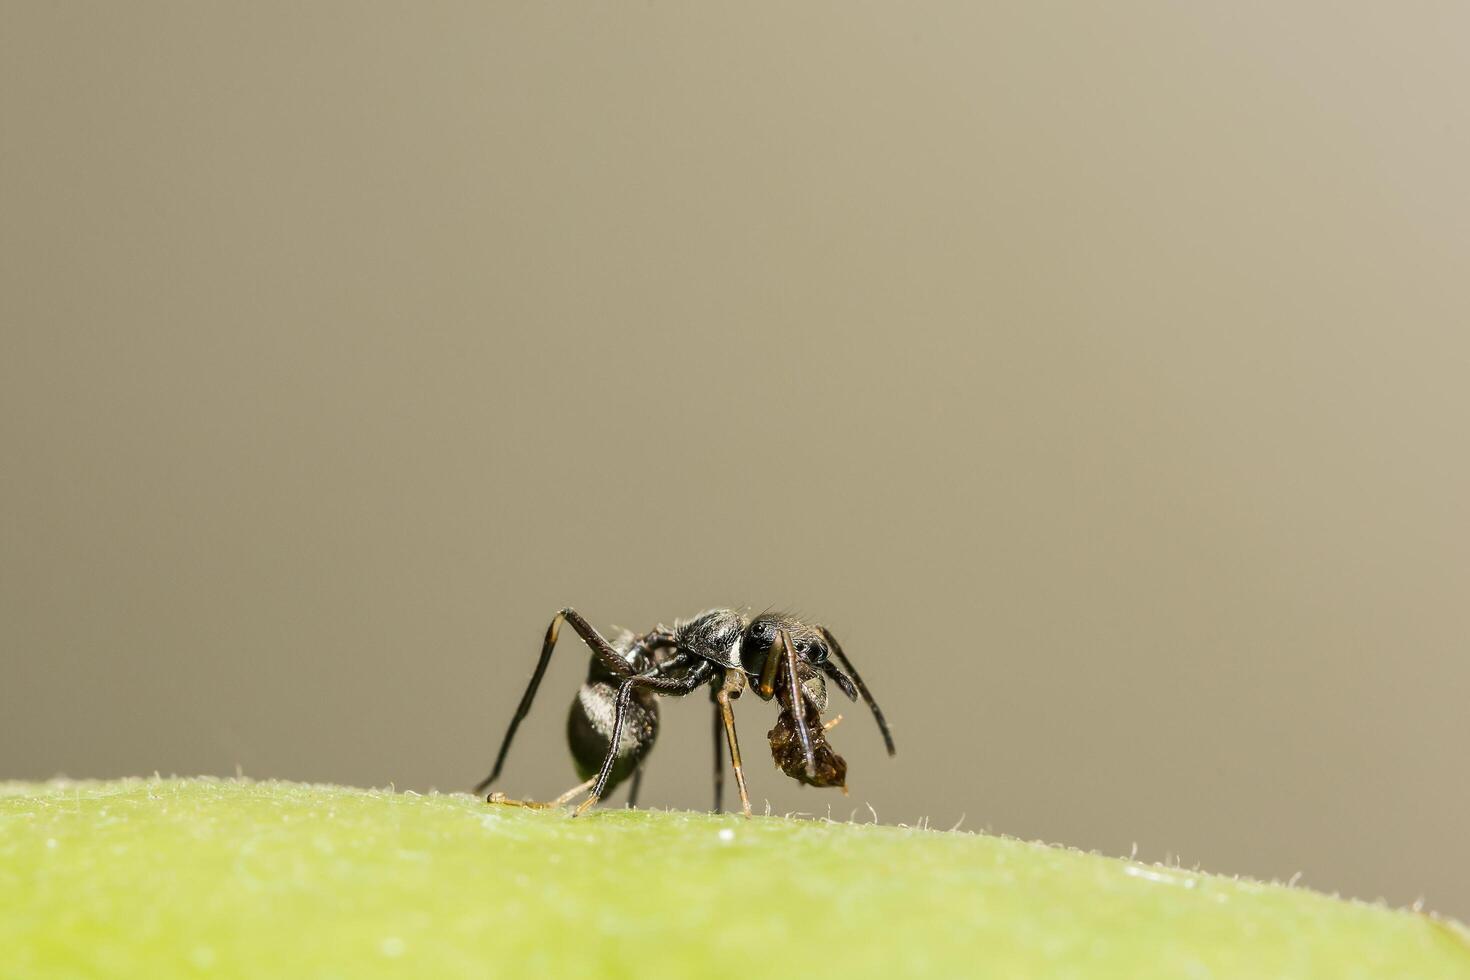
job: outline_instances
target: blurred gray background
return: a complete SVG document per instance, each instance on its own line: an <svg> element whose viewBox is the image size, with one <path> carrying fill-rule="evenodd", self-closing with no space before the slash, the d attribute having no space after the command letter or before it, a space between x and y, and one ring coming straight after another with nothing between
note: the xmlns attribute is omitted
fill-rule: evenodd
<svg viewBox="0 0 1470 980"><path fill-rule="evenodd" d="M644 628L714 605L786 606L833 626L890 713L901 754L890 761L861 709L832 738L851 765L852 796L801 788L774 771L762 746L771 706L739 704L755 794L778 810L954 825L1268 878L1470 916L1470 783L1466 777L1470 543L1469 13L1462 4L1036 4L867 5L8 4L0 45L0 698L0 777L218 773L458 791L484 775L554 610L572 603L598 624ZM573 782L561 730L586 657L573 641L559 657L508 768L507 791L546 797ZM704 695L667 704L645 798L657 806L709 805L709 707Z"/></svg>

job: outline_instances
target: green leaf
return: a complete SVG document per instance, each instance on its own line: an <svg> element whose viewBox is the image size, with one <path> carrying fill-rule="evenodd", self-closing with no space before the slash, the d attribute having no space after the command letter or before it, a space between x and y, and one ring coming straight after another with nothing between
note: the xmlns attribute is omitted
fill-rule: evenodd
<svg viewBox="0 0 1470 980"><path fill-rule="evenodd" d="M860 824L608 809L583 816L486 804L467 795L420 795L274 782L156 779L98 783L0 784L0 976L515 977L792 976L1118 978L1470 978L1470 942L1461 926L1421 914L1329 898L1310 891L1151 866L997 837Z"/></svg>

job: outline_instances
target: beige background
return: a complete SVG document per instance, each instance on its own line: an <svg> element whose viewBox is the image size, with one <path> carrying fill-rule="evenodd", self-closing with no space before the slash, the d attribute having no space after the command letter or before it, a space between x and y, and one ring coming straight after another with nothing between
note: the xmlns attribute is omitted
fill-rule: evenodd
<svg viewBox="0 0 1470 980"><path fill-rule="evenodd" d="M1035 4L725 5L8 4L1 39L0 657L0 776L223 773L459 790L483 775L554 609L571 602L597 623L644 627L716 604L787 605L835 626L890 712L901 751L891 762L860 712L833 737L852 765L852 797L796 787L763 761L769 705L740 705L758 793L779 809L846 815L870 801L883 820L965 826L1275 879L1470 915L1468 768L1470 233L1469 17L1463 4ZM566 650L511 762L507 790L549 795L572 781L560 731L583 655ZM670 703L646 794L654 804L703 807L709 798L707 701Z"/></svg>

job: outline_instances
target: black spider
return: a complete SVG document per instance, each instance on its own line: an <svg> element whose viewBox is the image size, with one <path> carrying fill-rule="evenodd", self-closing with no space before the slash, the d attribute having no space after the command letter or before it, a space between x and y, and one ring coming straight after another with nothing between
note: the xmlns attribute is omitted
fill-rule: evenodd
<svg viewBox="0 0 1470 980"><path fill-rule="evenodd" d="M707 684L715 706L715 810L720 810L723 776L721 729L729 748L744 813L751 814L730 702L750 686L762 700L776 699L782 710L769 736L777 765L794 778L815 786L844 786L846 764L826 743L821 718L827 704L824 677L832 680L850 700L861 696L871 709L890 755L896 752L888 725L861 678L830 631L781 614L767 613L752 617L731 609L711 609L670 629L662 626L639 636L625 631L610 643L571 607L558 612L549 626L534 673L506 733L490 775L476 785L477 794L490 786L500 775L514 735L531 706L554 649L562 621L570 623L592 652L588 674L568 718L568 743L583 782L549 804L520 803L492 793L490 801L559 807L590 787L590 794L574 811L581 815L615 786L633 774L630 802L637 799L642 763L658 734L657 695L684 696Z"/></svg>

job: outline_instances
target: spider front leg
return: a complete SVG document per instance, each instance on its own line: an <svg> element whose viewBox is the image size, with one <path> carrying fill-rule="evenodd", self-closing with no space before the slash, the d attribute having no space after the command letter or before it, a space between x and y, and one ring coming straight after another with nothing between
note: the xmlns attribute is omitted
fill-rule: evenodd
<svg viewBox="0 0 1470 980"><path fill-rule="evenodd" d="M775 679L783 666L786 670L788 683L791 694L791 708L804 758L806 775L810 777L815 774L815 757L810 735L805 722L806 704L797 663L797 657L788 630L779 629L764 659L757 694L766 701L776 695Z"/></svg>
<svg viewBox="0 0 1470 980"><path fill-rule="evenodd" d="M806 707L806 698L797 667L796 655L788 632L784 629L779 632L779 640L784 649L784 661L787 671L792 703L792 711L803 751L806 773L809 777L815 774L815 756L810 734L805 721Z"/></svg>
<svg viewBox="0 0 1470 980"><path fill-rule="evenodd" d="M851 697L851 688L855 686L856 690L869 707L880 730L887 752L891 756L896 755L896 748L886 719L861 677L830 630L823 626L817 626L832 652L848 673L844 675L829 664L824 665L824 671Z"/></svg>

